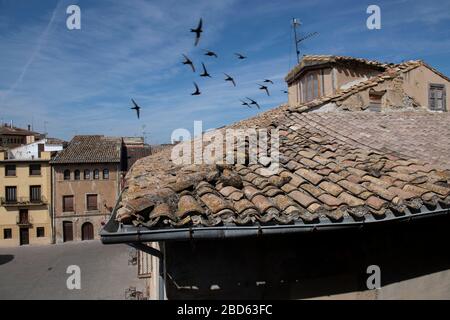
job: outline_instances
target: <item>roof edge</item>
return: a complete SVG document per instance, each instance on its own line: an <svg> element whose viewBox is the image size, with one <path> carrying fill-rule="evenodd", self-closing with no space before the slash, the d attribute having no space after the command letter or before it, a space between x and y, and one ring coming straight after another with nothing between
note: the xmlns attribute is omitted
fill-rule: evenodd
<svg viewBox="0 0 450 320"><path fill-rule="evenodd" d="M297 223L285 225L260 225L244 226L230 225L206 227L205 226L193 227L158 229L150 229L143 226L123 225L116 220L117 210L120 206L122 195L121 193L109 221L100 232L100 237L103 244L136 243L144 242L165 241L211 240L216 239L246 238L273 235L304 233L337 230L356 229L360 229L370 225L383 225L389 223L393 223L408 222L424 218L430 218L450 214L450 208L443 208L438 204L435 209L430 210L423 206L419 212L414 213L407 209L404 215L398 216L392 214L382 219L376 219L372 217L357 221L350 218L345 218L339 222L333 222L326 217L317 223L306 224L304 223Z"/></svg>

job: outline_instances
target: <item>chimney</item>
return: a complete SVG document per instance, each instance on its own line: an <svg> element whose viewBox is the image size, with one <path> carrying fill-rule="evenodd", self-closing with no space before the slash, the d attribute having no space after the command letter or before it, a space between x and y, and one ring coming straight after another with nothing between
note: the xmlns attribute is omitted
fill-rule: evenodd
<svg viewBox="0 0 450 320"><path fill-rule="evenodd" d="M28 131L31 131L31 125L29 123L28 125L27 128L28 126Z"/></svg>
<svg viewBox="0 0 450 320"><path fill-rule="evenodd" d="M13 128L13 120L10 120L10 128Z"/></svg>

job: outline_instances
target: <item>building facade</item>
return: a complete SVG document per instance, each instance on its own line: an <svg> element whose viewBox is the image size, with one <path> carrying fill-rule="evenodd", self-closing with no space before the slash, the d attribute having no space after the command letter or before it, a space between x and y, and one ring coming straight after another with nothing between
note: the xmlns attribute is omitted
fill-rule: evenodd
<svg viewBox="0 0 450 320"><path fill-rule="evenodd" d="M51 152L41 152L38 158L32 159L19 159L12 157L8 157L8 153L2 152L0 158L0 247L8 247L31 244L50 244L52 240L52 233L50 207L51 199L51 171L50 166Z"/></svg>
<svg viewBox="0 0 450 320"><path fill-rule="evenodd" d="M148 156L152 153L152 149L149 145L145 144L143 137L123 137L123 170L128 171L137 160L144 157Z"/></svg>
<svg viewBox="0 0 450 320"><path fill-rule="evenodd" d="M32 143L37 140L44 138L44 135L36 132L31 131L31 126L28 126L28 129L24 129L16 127L12 124L2 124L0 128L0 147L9 148L14 148L23 145Z"/></svg>
<svg viewBox="0 0 450 320"><path fill-rule="evenodd" d="M410 108L444 112L449 110L450 98L447 93L450 89L450 79L446 76L424 62L419 60L409 61L398 64L390 64L350 57L332 56L304 56L302 60L285 78L288 86L288 103L290 107L299 108L303 111L314 109L325 111L339 110L362 111L366 110L377 111L384 109L395 109Z"/></svg>
<svg viewBox="0 0 450 320"><path fill-rule="evenodd" d="M122 163L122 139L102 136L75 136L64 151L60 153L52 160L53 186L53 197L52 206L54 214L53 218L54 226L54 239L56 243L74 241L98 239L99 230L108 219L120 192L120 184L122 173L121 169Z"/></svg>

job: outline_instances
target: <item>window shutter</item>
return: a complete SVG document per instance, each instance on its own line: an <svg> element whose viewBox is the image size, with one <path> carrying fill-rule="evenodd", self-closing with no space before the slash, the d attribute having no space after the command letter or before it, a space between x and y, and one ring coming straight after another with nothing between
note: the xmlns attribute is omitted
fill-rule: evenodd
<svg viewBox="0 0 450 320"><path fill-rule="evenodd" d="M41 187L39 186L31 186L30 189L30 193L31 201L40 201L41 199Z"/></svg>
<svg viewBox="0 0 450 320"><path fill-rule="evenodd" d="M72 212L74 211L73 200L73 196L64 196L63 199L63 211L66 212Z"/></svg>
<svg viewBox="0 0 450 320"><path fill-rule="evenodd" d="M97 210L97 195L87 195L87 210Z"/></svg>

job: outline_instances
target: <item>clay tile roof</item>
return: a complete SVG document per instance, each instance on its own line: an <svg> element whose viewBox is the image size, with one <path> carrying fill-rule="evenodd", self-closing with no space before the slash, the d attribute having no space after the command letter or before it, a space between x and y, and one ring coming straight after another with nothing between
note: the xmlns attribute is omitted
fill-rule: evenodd
<svg viewBox="0 0 450 320"><path fill-rule="evenodd" d="M0 134L3 135L14 135L33 136L40 136L41 134L36 132L16 127L12 127L6 124L1 125L0 123Z"/></svg>
<svg viewBox="0 0 450 320"><path fill-rule="evenodd" d="M290 71L285 78L286 83L292 80L307 67L324 64L331 63L341 63L350 62L363 64L367 66L372 67L383 70L394 64L383 63L378 61L359 58L347 56L327 55L303 55L301 62Z"/></svg>
<svg viewBox="0 0 450 320"><path fill-rule="evenodd" d="M100 135L78 135L71 140L66 148L56 155L57 156L50 162L56 164L85 163L120 163L121 159L121 148L122 142L121 138L113 137L107 137Z"/></svg>
<svg viewBox="0 0 450 320"><path fill-rule="evenodd" d="M151 230L171 230L182 227L249 226L272 224L311 224L319 226L324 223L338 224L344 221L380 221L419 214L427 214L450 206L450 140L450 113L406 112L381 113L361 112L342 112L308 113L288 112L284 106L228 127L276 127L280 133L280 170L275 174L267 176L262 172L263 164L210 165L176 165L172 162L170 148L138 161L126 176L127 187L123 193L116 217L123 225L132 224Z"/></svg>

